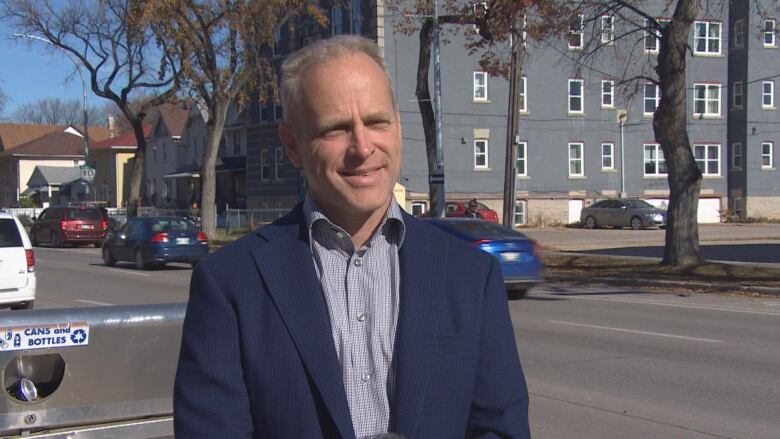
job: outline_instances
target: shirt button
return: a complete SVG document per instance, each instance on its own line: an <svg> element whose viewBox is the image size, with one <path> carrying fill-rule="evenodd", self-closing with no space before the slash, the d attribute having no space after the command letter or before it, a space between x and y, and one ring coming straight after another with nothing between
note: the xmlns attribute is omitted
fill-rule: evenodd
<svg viewBox="0 0 780 439"><path fill-rule="evenodd" d="M362 265L362 259L355 259L354 261L354 265L357 267L361 267Z"/></svg>
<svg viewBox="0 0 780 439"><path fill-rule="evenodd" d="M357 319L360 323L361 322L365 321L366 317L364 313L360 313L359 315L358 313Z"/></svg>
<svg viewBox="0 0 780 439"><path fill-rule="evenodd" d="M371 379L371 375L367 373L363 373L365 374L362 374L361 379L363 382L367 382L368 381Z"/></svg>

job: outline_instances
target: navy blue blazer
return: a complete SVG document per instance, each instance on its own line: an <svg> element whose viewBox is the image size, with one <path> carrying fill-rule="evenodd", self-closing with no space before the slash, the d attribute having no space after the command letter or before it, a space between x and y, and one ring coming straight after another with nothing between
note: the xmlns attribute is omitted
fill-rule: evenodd
<svg viewBox="0 0 780 439"><path fill-rule="evenodd" d="M193 271L174 392L175 433L177 438L351 438L355 436L330 327L327 306L314 267L300 204L287 216L240 239L202 260ZM390 431L411 438L503 437L529 438L527 389L518 356L501 273L495 258L405 213L406 236L400 252L401 288L394 361L395 385L391 406Z"/></svg>

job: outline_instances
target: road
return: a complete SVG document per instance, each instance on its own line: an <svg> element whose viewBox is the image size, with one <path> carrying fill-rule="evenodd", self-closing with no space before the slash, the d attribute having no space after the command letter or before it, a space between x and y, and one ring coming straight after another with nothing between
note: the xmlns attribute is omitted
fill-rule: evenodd
<svg viewBox="0 0 780 439"><path fill-rule="evenodd" d="M525 300L510 301L510 308L531 395L531 423L535 439L672 438L734 438L777 439L780 435L780 368L780 299L762 299L705 294L679 296L663 292L645 293L602 287L567 287L551 285L534 289ZM102 267L98 248L57 249L37 248L38 296L36 308L74 307L186 301L191 269L185 265L145 272L137 271L130 264L114 268Z"/></svg>

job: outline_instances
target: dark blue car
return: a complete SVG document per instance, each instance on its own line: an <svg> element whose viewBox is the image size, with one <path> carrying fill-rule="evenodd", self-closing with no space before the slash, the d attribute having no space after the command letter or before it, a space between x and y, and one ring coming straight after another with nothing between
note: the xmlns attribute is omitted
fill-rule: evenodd
<svg viewBox="0 0 780 439"><path fill-rule="evenodd" d="M189 263L194 266L199 260L208 254L208 239L205 233L199 231L195 225L183 217L136 217L128 220L120 229L110 232L103 245L102 255L105 265L112 266L118 261L133 261L138 269L144 269L156 266L161 266L169 262L180 262Z"/></svg>
<svg viewBox="0 0 780 439"><path fill-rule="evenodd" d="M538 246L534 241L518 231L503 226L499 224L477 219L456 218L432 219L424 220L451 234L469 242L476 247L493 255L499 262L510 298L516 298L523 297L528 289L532 286L543 281L544 266L539 254Z"/></svg>

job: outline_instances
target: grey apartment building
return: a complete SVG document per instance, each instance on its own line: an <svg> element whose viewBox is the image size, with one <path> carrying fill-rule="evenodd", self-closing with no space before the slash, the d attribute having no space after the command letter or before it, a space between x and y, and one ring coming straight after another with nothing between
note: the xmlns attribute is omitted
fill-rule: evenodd
<svg viewBox="0 0 780 439"><path fill-rule="evenodd" d="M580 208L597 199L616 196L641 197L663 207L668 197L665 160L652 128L653 113L661 98L657 85L637 77L652 77L659 46L657 34L640 16L586 14L572 25L568 34L546 41L526 41L517 148L516 224L558 224L578 221ZM687 112L689 137L694 156L703 173L699 222L718 222L726 211L745 216L780 218L780 177L775 165L775 148L780 140L780 113L777 109L775 83L780 76L780 51L777 40L778 4L772 0L711 2L692 26L687 67ZM467 55L462 34L448 34L441 53L445 186L448 199L477 198L501 213L506 141L508 82L502 78L490 77L480 68L476 57ZM423 132L415 92L419 36L406 36L393 29L400 18L385 10L381 1L355 0L348 6L330 7L332 23L328 30L306 25L281 30L275 60L315 39L342 33L360 33L376 40L382 48L393 81L404 129L404 162L397 190L407 210L418 214L428 208L428 175ZM305 187L299 172L287 162L275 132L281 110L275 103L257 103L247 130L247 203L249 207L286 207L296 203ZM671 16L663 1L652 1L642 8L662 22ZM599 46L594 57L582 58L595 46Z"/></svg>

